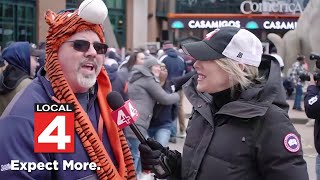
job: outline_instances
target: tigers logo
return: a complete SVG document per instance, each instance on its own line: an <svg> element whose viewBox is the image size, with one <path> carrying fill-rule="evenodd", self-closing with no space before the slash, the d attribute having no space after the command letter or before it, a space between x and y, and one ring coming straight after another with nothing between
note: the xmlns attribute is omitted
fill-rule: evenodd
<svg viewBox="0 0 320 180"><path fill-rule="evenodd" d="M216 30L212 31L207 34L206 35L205 40L210 40L214 34L215 34L221 29L214 29Z"/></svg>

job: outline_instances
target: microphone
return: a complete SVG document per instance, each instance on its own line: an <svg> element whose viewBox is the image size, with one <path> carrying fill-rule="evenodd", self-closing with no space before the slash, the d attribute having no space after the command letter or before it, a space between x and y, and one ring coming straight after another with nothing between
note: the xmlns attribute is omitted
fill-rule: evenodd
<svg viewBox="0 0 320 180"><path fill-rule="evenodd" d="M114 120L120 129L122 129L125 127L129 126L132 130L141 143L146 144L146 139L138 128L134 123L138 118L139 114L131 101L129 100L125 102L124 101L122 97L118 92L114 91L111 91L107 96L107 101L110 107L113 111L111 115L113 120Z"/></svg>
<svg viewBox="0 0 320 180"><path fill-rule="evenodd" d="M132 130L141 143L144 144L148 145L145 138L134 122L138 119L139 115L139 114L131 101L129 100L125 102L124 101L122 97L119 92L113 91L107 95L107 101L109 105L113 111L111 115L113 117L112 118L121 129L125 127L129 126ZM156 176L160 178L161 177L165 177L169 176L170 172L169 167L165 161L165 158L163 154L160 158L160 164L155 166L153 166L153 170Z"/></svg>

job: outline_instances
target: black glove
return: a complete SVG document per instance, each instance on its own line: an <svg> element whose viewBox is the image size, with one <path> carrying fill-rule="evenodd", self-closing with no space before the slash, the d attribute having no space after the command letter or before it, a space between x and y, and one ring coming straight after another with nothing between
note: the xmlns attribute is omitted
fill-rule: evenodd
<svg viewBox="0 0 320 180"><path fill-rule="evenodd" d="M142 142L139 146L140 156L142 168L144 170L150 170L154 172L157 178L165 178L169 176L173 176L179 178L180 178L181 174L181 154L177 151L173 151L166 148L156 141L150 138L146 140L147 144L142 144ZM157 170L162 169L159 171Z"/></svg>
<svg viewBox="0 0 320 180"><path fill-rule="evenodd" d="M194 75L196 74L196 71L192 71L182 76L178 77L172 79L170 83L172 84L170 85L174 85L175 89L175 93L176 92L181 90L183 85Z"/></svg>

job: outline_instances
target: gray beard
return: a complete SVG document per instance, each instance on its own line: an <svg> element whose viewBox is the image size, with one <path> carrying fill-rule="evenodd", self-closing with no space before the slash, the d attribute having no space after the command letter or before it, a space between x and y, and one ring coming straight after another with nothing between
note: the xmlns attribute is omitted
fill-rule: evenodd
<svg viewBox="0 0 320 180"><path fill-rule="evenodd" d="M92 87L95 83L96 81L96 77L97 79L96 75L84 76L82 74L78 74L77 79L78 82L80 86L84 88L88 88L88 89Z"/></svg>

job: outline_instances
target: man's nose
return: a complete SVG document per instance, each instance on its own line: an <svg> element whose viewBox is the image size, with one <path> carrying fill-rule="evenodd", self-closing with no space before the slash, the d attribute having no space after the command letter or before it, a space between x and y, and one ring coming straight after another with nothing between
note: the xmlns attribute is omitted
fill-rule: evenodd
<svg viewBox="0 0 320 180"><path fill-rule="evenodd" d="M86 57L89 56L95 57L97 54L97 52L91 43L90 46L88 50L85 54Z"/></svg>

